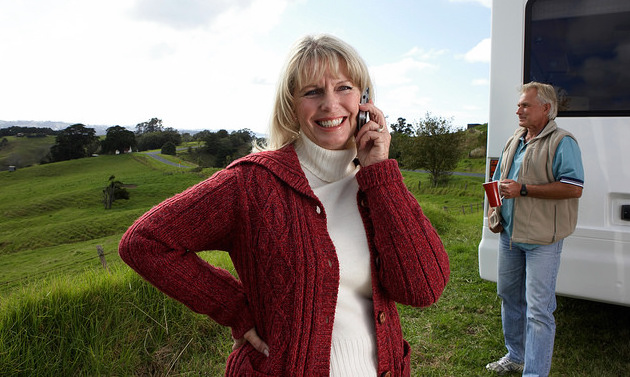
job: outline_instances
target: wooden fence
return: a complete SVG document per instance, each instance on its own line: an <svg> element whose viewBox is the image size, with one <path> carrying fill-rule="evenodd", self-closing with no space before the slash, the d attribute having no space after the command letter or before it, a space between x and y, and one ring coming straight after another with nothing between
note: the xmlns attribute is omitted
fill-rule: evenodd
<svg viewBox="0 0 630 377"><path fill-rule="evenodd" d="M471 214L485 210L484 209L484 202L471 203L467 205L457 206L443 206L444 212L450 212L462 214Z"/></svg>

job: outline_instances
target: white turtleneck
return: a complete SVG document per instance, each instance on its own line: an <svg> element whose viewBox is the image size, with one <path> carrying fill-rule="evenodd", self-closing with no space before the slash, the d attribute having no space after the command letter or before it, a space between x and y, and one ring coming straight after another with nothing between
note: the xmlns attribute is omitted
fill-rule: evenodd
<svg viewBox="0 0 630 377"><path fill-rule="evenodd" d="M370 257L367 238L357 203L358 183L354 177L360 168L353 163L357 149L329 150L320 147L302 134L295 144L295 149L302 167L312 189L323 205L327 215L327 226L329 234L336 249L339 262L340 278L335 318L333 326L332 339L330 375L334 377L341 376L376 376L377 372L376 342L373 315Z"/></svg>

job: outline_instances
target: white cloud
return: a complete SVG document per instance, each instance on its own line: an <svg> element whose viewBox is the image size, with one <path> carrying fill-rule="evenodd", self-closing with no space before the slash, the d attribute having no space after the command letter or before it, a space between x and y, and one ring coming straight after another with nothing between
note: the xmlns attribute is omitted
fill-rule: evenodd
<svg viewBox="0 0 630 377"><path fill-rule="evenodd" d="M468 62L475 63L475 62L490 63L490 58L491 42L490 38L486 38L481 41L474 47L464 55L464 59Z"/></svg>
<svg viewBox="0 0 630 377"><path fill-rule="evenodd" d="M243 1L238 1L231 3L225 0L221 1L187 0L139 0L131 10L131 14L139 19L155 22L167 25L176 29L187 29L208 26L214 22L220 15L233 7L241 8L246 6Z"/></svg>
<svg viewBox="0 0 630 377"><path fill-rule="evenodd" d="M236 129L246 127L258 132L266 130L275 90L275 84L285 59L290 42L304 33L325 32L352 35L360 25L345 25L340 15L329 15L329 0L314 2L310 0L116 0L100 1L70 0L34 0L0 1L0 55L2 59L0 100L3 120L47 120L83 123L87 125L133 125L156 116L167 126L184 129ZM392 50L406 52L381 65L370 67L379 106L393 117L403 116L410 120L423 117L428 108L433 112L463 103L477 91L484 91L483 86L461 85L484 76L482 64L468 65L470 61L488 62L489 52L483 53L482 43L453 61L452 51L462 51L457 33L472 31L462 24L462 31L456 28L438 49L419 48L417 37L391 39ZM377 29L361 30L359 41L372 40L372 33L382 33ZM422 24L413 25L419 35L423 34ZM485 30L477 38L484 38ZM388 58L380 55L378 61ZM459 12L466 7L456 7Z"/></svg>
<svg viewBox="0 0 630 377"><path fill-rule="evenodd" d="M411 57L418 60L433 60L446 54L448 50L444 49L438 50L434 49L426 50L414 46L414 47L404 54L403 53L403 57Z"/></svg>
<svg viewBox="0 0 630 377"><path fill-rule="evenodd" d="M451 2L468 2L477 3L485 7L490 8L491 8L492 4L492 0L448 0Z"/></svg>
<svg viewBox="0 0 630 377"><path fill-rule="evenodd" d="M445 54L447 50L425 50L417 47L414 47L402 55L402 60L384 64L378 66L370 67L370 71L373 79L377 87L388 87L408 84L417 80L417 75L422 72L433 71L438 69L437 59Z"/></svg>
<svg viewBox="0 0 630 377"><path fill-rule="evenodd" d="M27 0L8 7L3 5L0 14L0 33L9 31L20 38L4 38L0 48L3 64L0 79L5 89L0 92L0 102L5 106L4 119L55 120L88 124L131 125L156 117L162 118L166 126L180 128L239 128L266 129L273 94L273 87L285 50L280 53L265 48L259 42L278 22L289 0L259 0L212 2L214 8L200 0L150 2L157 8L139 21L137 11L150 9L147 0L141 1L131 8L126 1L114 0L96 3L74 0L37 1ZM253 114L247 119L242 113ZM32 13L29 6L39 10ZM37 8L40 2L45 9Z"/></svg>
<svg viewBox="0 0 630 377"><path fill-rule="evenodd" d="M384 110L388 119L388 123L394 123L398 117L402 117L406 118L408 123L415 122L423 117L426 112L433 104L430 94L423 90L417 85L406 85L397 87L393 90L387 90L379 94L378 99L378 106Z"/></svg>
<svg viewBox="0 0 630 377"><path fill-rule="evenodd" d="M437 68L436 66L430 63L420 61L407 57L397 62L389 63L369 68L376 86L391 86L407 84L415 80L411 76L425 70Z"/></svg>

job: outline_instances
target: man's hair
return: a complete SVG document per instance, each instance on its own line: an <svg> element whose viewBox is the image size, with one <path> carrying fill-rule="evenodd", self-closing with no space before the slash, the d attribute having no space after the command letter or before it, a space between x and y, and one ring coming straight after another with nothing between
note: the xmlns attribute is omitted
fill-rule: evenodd
<svg viewBox="0 0 630 377"><path fill-rule="evenodd" d="M558 110L557 96L553 86L546 84L538 82L531 82L524 84L521 88L521 95L531 89L537 89L537 97L538 101L542 104L550 104L550 109L548 115L548 119L552 120L556 118Z"/></svg>

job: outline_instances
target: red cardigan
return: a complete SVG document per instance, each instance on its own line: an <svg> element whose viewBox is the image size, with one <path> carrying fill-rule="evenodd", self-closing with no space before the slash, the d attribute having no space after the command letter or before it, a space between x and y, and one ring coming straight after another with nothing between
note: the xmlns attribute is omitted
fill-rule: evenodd
<svg viewBox="0 0 630 377"><path fill-rule="evenodd" d="M120 257L143 277L165 293L180 301L196 312L207 315L221 325L231 327L233 336L238 339L253 326L269 346L270 356L266 357L247 344L233 352L227 360L226 376L329 376L331 340L339 280L339 267L335 249L327 231L326 211L310 187L292 145L277 151L256 153L236 161L210 178L163 202L139 218L123 236L119 248ZM435 302L445 288L450 274L448 258L438 235L405 185L395 159L360 169L356 176L360 189L357 201L369 241L379 376L410 376L409 346L403 338L395 302L416 306L426 306ZM229 253L240 280L230 274L203 261L195 252L205 250L223 250Z"/></svg>

